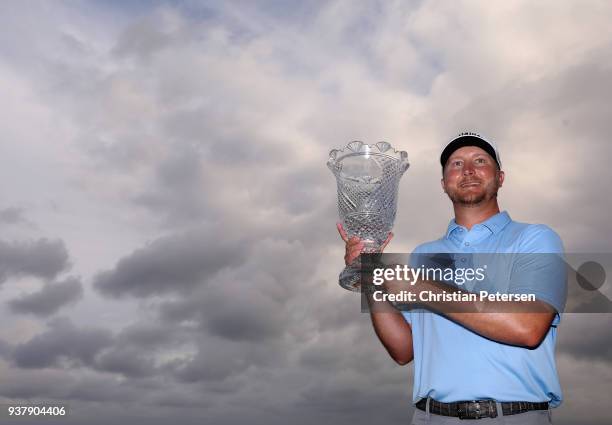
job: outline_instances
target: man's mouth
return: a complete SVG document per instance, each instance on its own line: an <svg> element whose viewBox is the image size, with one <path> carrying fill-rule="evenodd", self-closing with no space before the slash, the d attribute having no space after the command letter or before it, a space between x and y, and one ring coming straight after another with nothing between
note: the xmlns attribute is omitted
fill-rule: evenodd
<svg viewBox="0 0 612 425"><path fill-rule="evenodd" d="M480 184L480 182L478 181L468 181L460 184L460 187L470 187L479 186Z"/></svg>

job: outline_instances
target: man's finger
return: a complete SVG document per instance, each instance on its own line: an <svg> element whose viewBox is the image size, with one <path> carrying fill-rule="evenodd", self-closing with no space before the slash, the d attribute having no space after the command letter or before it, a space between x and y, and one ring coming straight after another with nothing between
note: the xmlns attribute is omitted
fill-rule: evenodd
<svg viewBox="0 0 612 425"><path fill-rule="evenodd" d="M348 238L347 245L349 246L353 246L359 244L363 244L363 242L356 236L354 236L349 239Z"/></svg>
<svg viewBox="0 0 612 425"><path fill-rule="evenodd" d="M363 247L364 247L363 243L361 243L356 245L349 247L351 248L347 248L347 253L348 251L349 255L353 255L357 256L363 251Z"/></svg>
<svg viewBox="0 0 612 425"><path fill-rule="evenodd" d="M336 225L337 225L337 229L341 237L344 242L348 243L348 236L343 228L343 227L341 222L337 222Z"/></svg>
<svg viewBox="0 0 612 425"><path fill-rule="evenodd" d="M386 247L393 237L394 236L392 232L390 232L387 238L384 242L381 247L381 251L383 251Z"/></svg>
<svg viewBox="0 0 612 425"><path fill-rule="evenodd" d="M363 250L364 246L364 242L358 238L357 237L353 237L347 242L346 247L347 250L359 250L359 251Z"/></svg>
<svg viewBox="0 0 612 425"><path fill-rule="evenodd" d="M352 252L347 252L347 254L345 256L345 262L346 264L350 264L352 263L360 256L361 252L362 251L350 251Z"/></svg>
<svg viewBox="0 0 612 425"><path fill-rule="evenodd" d="M351 238L347 244L346 248L345 257L345 262L347 265L353 263L354 260L357 259L363 250L364 244L360 239L356 238Z"/></svg>

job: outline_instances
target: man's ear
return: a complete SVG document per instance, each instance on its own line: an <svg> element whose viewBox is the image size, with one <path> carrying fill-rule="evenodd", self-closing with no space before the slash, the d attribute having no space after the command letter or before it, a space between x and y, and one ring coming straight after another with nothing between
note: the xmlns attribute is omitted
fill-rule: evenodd
<svg viewBox="0 0 612 425"><path fill-rule="evenodd" d="M441 182L441 186L444 193L446 193L444 179L443 177L440 182Z"/></svg>
<svg viewBox="0 0 612 425"><path fill-rule="evenodd" d="M505 175L504 171L500 170L498 172L498 183L499 187L502 187L505 177Z"/></svg>

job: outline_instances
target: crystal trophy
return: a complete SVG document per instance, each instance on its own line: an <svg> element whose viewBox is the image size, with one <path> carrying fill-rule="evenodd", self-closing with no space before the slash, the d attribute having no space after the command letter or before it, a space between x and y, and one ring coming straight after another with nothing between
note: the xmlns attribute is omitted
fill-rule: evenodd
<svg viewBox="0 0 612 425"><path fill-rule="evenodd" d="M330 152L327 164L336 177L339 215L343 226L349 238L357 236L364 242L363 252L378 252L392 228L396 214L399 183L401 177L409 166L407 152L397 151L387 142L381 142L371 145L358 141L353 141L341 149L334 149ZM339 284L345 289L357 292L360 290L360 263L358 258L340 273Z"/></svg>

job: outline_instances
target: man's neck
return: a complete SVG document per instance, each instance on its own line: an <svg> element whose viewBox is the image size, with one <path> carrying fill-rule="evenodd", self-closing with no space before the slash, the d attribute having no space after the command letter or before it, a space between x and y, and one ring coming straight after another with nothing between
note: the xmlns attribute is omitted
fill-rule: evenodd
<svg viewBox="0 0 612 425"><path fill-rule="evenodd" d="M455 214L455 222L460 225L465 227L469 230L475 225L483 222L500 212L499 206L496 198L485 204L468 206L462 205L457 203L453 205Z"/></svg>

